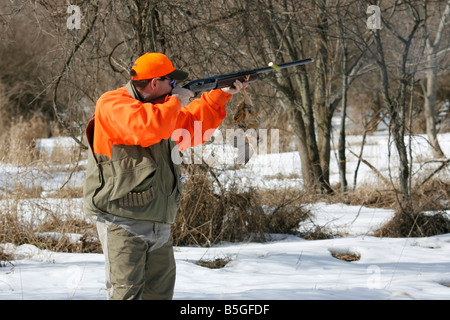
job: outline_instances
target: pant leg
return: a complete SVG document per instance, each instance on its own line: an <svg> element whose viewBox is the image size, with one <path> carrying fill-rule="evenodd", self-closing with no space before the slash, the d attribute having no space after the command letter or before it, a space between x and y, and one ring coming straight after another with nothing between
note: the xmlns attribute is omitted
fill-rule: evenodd
<svg viewBox="0 0 450 320"><path fill-rule="evenodd" d="M168 241L161 247L155 250L149 251L147 255L147 261L145 271L145 285L142 299L149 300L171 300L173 296L176 274L176 267L173 249L172 241Z"/></svg>
<svg viewBox="0 0 450 320"><path fill-rule="evenodd" d="M105 256L106 282L108 299L115 300L134 300L141 299L144 288L145 280L145 264L147 257L148 246L145 241L122 228L110 222L97 222L97 226L103 249Z"/></svg>

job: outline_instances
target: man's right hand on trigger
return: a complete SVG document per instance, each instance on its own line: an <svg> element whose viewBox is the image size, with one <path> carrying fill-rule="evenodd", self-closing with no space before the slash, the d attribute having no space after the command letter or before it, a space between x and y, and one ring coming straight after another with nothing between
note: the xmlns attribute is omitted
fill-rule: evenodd
<svg viewBox="0 0 450 320"><path fill-rule="evenodd" d="M191 99L194 97L195 97L195 93L193 91L180 87L176 86L172 91L172 96L173 96L177 97L180 101L182 107L183 107L189 104Z"/></svg>

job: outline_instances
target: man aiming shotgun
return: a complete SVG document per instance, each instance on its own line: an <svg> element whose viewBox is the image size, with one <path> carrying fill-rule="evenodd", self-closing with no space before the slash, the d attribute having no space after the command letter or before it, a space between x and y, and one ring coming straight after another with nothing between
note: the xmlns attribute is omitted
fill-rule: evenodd
<svg viewBox="0 0 450 320"><path fill-rule="evenodd" d="M214 87L207 88L199 84L182 87L176 86L176 81L187 79L187 72L176 69L168 57L160 53L146 53L137 59L130 71L131 79L124 87L104 93L97 101L94 117L86 127L86 137L89 144L88 163L84 191L84 207L87 214L96 216L98 232L105 258L106 286L108 299L172 299L175 281L175 262L170 234L170 226L174 222L182 192L182 186L179 166L172 161L171 152L174 147L180 150L192 147L196 143L204 143L227 116L225 106L232 96L248 86L245 78L235 77L225 84L222 79L215 81L208 77L208 84L214 83ZM193 134L195 121L202 121L202 139L172 140L172 133L177 129L184 129ZM191 102L196 92L207 91Z"/></svg>

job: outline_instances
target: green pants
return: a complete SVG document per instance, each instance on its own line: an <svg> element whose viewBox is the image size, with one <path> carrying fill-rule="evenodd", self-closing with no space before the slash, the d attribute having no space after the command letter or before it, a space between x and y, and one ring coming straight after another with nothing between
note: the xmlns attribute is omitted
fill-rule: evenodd
<svg viewBox="0 0 450 320"><path fill-rule="evenodd" d="M108 300L163 300L172 299L174 290L176 269L172 243L171 241L167 241L163 244L155 245L156 241L152 241L135 235L112 222L97 222L97 228L105 257L106 284Z"/></svg>

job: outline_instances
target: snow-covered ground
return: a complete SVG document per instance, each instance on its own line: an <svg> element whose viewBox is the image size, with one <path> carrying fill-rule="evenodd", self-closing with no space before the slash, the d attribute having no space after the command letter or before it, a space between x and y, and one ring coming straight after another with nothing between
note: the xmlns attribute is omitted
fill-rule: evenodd
<svg viewBox="0 0 450 320"><path fill-rule="evenodd" d="M218 299L222 300L233 299L249 300L337 299L450 299L450 234L426 238L392 239L367 236L351 236L337 239L308 241L292 236L277 235L271 243L238 243L217 245L211 248L185 247L174 248L177 265L177 278L174 299ZM16 261L0 269L0 299L105 299L103 254L73 254L42 251L31 245L23 245L15 248ZM222 269L210 269L195 264L199 260L213 260L218 258L230 259L229 263ZM360 261L348 262L333 258L332 253L359 254ZM330 208L321 208L331 215ZM349 210L346 215L356 214Z"/></svg>
<svg viewBox="0 0 450 320"><path fill-rule="evenodd" d="M225 243L208 248L190 247L176 247L177 277L174 299L193 300L260 300L292 300L319 299L336 300L349 299L353 300L368 299L382 300L395 299L450 299L450 233L427 238L378 238L371 236L372 232L389 220L394 215L391 210L322 203L310 204L312 216L301 228L308 228L308 224L323 226L345 236L333 239L308 241L297 237L278 234L272 235L272 241L261 243L248 242ZM14 253L16 260L11 263L5 261L0 269L0 299L17 300L25 299L96 300L106 300L104 280L104 259L102 254L74 254L43 251L31 245L15 247L10 244L0 244L5 252ZM232 171L242 182L261 187L279 187L296 185L300 180L291 174L299 173L300 163L296 152L272 155L256 155L244 169ZM369 138L363 157L385 174L389 168L386 135L374 135ZM429 150L423 138L414 138L414 150L417 161L426 161ZM228 259L229 263L221 269L211 269L195 264L199 260L214 260L218 258ZM54 179L47 178L42 194L49 194L55 186L60 186L68 177L55 175ZM359 173L358 184L376 181L372 171L362 164ZM356 254L361 258L357 261L348 262L332 257L334 253ZM442 148L446 154L450 154L450 134L439 135ZM81 199L67 200L73 214L81 214ZM359 153L358 137L348 137L350 147L355 153ZM73 173L70 184L79 185L82 181L83 171ZM3 184L8 174L13 175L11 166L4 166L0 175ZM352 176L356 163L354 157L349 154L348 174ZM336 162L332 162L331 179L332 183L338 182ZM20 207L25 216L31 202L28 198ZM282 179L283 175L290 178Z"/></svg>

